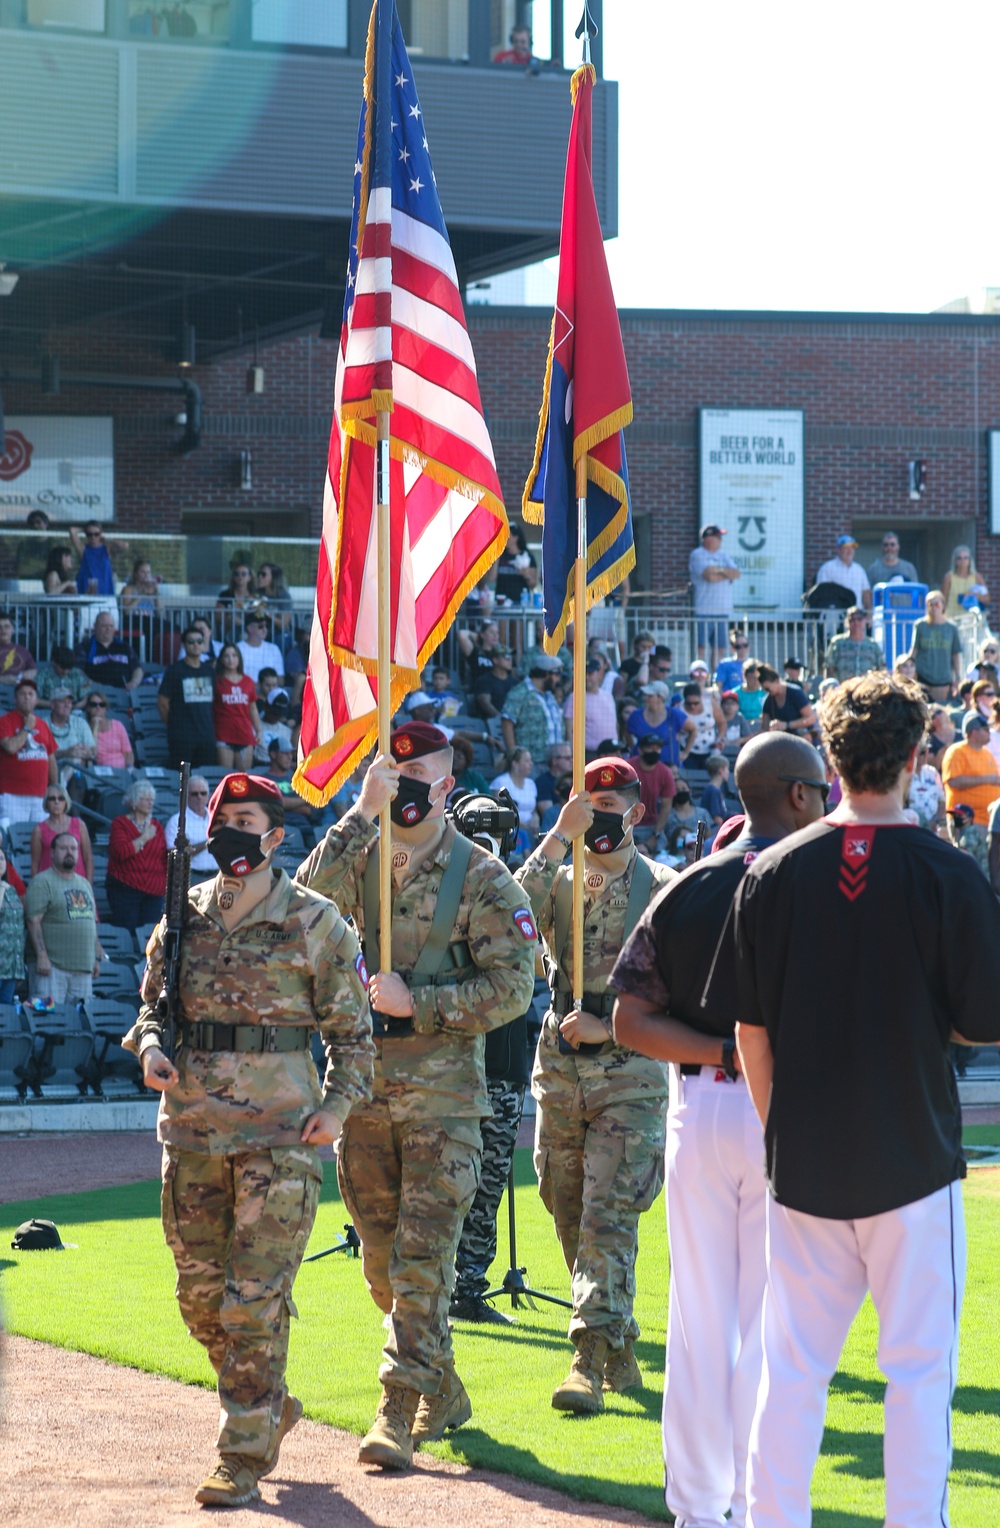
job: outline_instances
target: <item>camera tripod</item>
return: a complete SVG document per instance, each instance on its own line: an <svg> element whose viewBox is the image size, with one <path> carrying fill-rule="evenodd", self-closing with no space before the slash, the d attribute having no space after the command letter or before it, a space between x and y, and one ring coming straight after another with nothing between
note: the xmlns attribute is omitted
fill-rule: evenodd
<svg viewBox="0 0 1000 1528"><path fill-rule="evenodd" d="M337 1238L335 1243L327 1248L303 1258L303 1263L319 1260L335 1253L343 1252L357 1260L361 1245L360 1239L353 1223L348 1223L344 1226L345 1236Z"/></svg>
<svg viewBox="0 0 1000 1528"><path fill-rule="evenodd" d="M501 1295L510 1295L512 1309L517 1309L520 1302L535 1310L535 1301L539 1300L572 1310L572 1302L559 1297L549 1295L530 1287L526 1281L527 1267L518 1267L516 1243L516 1219L514 1185L514 1168L512 1160L507 1180L509 1251L510 1265L500 1286L486 1293L482 1298L489 1300Z"/></svg>

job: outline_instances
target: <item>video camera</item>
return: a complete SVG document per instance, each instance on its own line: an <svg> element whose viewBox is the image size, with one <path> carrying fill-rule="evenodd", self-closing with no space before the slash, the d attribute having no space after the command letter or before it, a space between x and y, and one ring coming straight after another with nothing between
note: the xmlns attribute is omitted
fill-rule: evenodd
<svg viewBox="0 0 1000 1528"><path fill-rule="evenodd" d="M509 792L503 787L496 793L465 791L453 799L449 809L449 815L460 833L506 863L514 849L520 827L519 811Z"/></svg>

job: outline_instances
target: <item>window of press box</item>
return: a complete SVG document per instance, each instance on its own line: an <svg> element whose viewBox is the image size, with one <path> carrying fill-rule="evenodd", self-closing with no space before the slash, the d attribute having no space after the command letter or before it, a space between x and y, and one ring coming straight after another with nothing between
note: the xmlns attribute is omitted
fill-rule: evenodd
<svg viewBox="0 0 1000 1528"><path fill-rule="evenodd" d="M27 0L24 16L24 21L28 27L62 29L104 34L106 22L106 0Z"/></svg>
<svg viewBox="0 0 1000 1528"><path fill-rule="evenodd" d="M298 0L252 0L251 19L251 39L253 43L288 46L347 49L348 44L348 0Z"/></svg>
<svg viewBox="0 0 1000 1528"><path fill-rule="evenodd" d="M128 36L134 40L199 42L220 44L229 42L232 17L230 0L186 0L182 3L158 5L146 0L128 0Z"/></svg>

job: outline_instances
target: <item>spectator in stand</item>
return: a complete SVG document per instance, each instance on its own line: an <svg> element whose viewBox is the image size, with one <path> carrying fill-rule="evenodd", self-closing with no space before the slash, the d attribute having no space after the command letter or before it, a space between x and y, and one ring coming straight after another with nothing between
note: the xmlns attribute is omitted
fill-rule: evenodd
<svg viewBox="0 0 1000 1528"><path fill-rule="evenodd" d="M704 788L699 804L711 817L713 827L717 829L726 819L729 813L725 797L725 786L730 776L729 760L720 754L712 754L707 761L708 784Z"/></svg>
<svg viewBox="0 0 1000 1528"><path fill-rule="evenodd" d="M285 678L285 686L289 691L293 708L299 708L304 689L309 659L310 633L307 627L289 633L282 645L282 667Z"/></svg>
<svg viewBox="0 0 1000 1528"><path fill-rule="evenodd" d="M456 782L450 793L450 799L463 792L485 792L489 789L486 777L474 768L474 745L472 739L465 733L459 732L454 734L451 740L453 755L453 764L452 773Z"/></svg>
<svg viewBox="0 0 1000 1528"><path fill-rule="evenodd" d="M805 692L797 686L786 683L772 667L761 664L758 671L761 684L767 693L762 716L762 730L788 731L800 736L809 736L817 728L816 713Z"/></svg>
<svg viewBox="0 0 1000 1528"><path fill-rule="evenodd" d="M268 639L268 620L264 612L254 611L246 616L244 638L237 644L242 657L244 674L256 683L262 669L266 666L273 667L281 675L284 671L284 660L279 648Z"/></svg>
<svg viewBox="0 0 1000 1528"><path fill-rule="evenodd" d="M724 727L724 720L721 708L713 695L706 694L701 684L695 679L683 687L681 713L684 720L683 727L687 740L681 751L680 762L682 767L689 759L692 765L705 766L710 755L714 754L721 743Z"/></svg>
<svg viewBox="0 0 1000 1528"><path fill-rule="evenodd" d="M920 583L917 572L913 564L900 558L900 544L898 536L894 531L887 531L883 533L881 557L871 563L867 571L869 582L872 587L879 583L890 583L898 581Z"/></svg>
<svg viewBox="0 0 1000 1528"><path fill-rule="evenodd" d="M942 773L952 842L973 855L985 875L990 876L986 841L990 807L1000 790L1000 775L997 763L989 748L990 729L987 720L975 711L970 711L963 725L963 741L953 743L945 752L942 764ZM952 815L959 806L970 807L974 817L968 826L959 826Z"/></svg>
<svg viewBox="0 0 1000 1528"><path fill-rule="evenodd" d="M117 636L115 618L110 612L102 611L95 617L91 639L83 643L77 651L77 657L91 683L132 691L141 683L143 672L137 654Z"/></svg>
<svg viewBox="0 0 1000 1528"><path fill-rule="evenodd" d="M51 651L51 661L40 666L37 677L39 708L47 707L55 690L68 689L77 704L83 700L89 688L86 676L76 664L76 659L72 649L64 646L56 646Z"/></svg>
<svg viewBox="0 0 1000 1528"><path fill-rule="evenodd" d="M977 661L967 667L965 677L975 680L982 678L989 679L1000 688L1000 648L995 638L987 638L981 643Z"/></svg>
<svg viewBox="0 0 1000 1528"><path fill-rule="evenodd" d="M14 686L23 678L36 678L37 666L34 658L28 649L14 641L14 627L13 620L5 611L0 616L0 687L0 691L8 696L12 695Z"/></svg>
<svg viewBox="0 0 1000 1528"><path fill-rule="evenodd" d="M35 968L31 985L33 995L52 998L55 1004L90 1002L93 994L93 979L99 974L100 962L105 958L97 933L97 910L91 883L77 873L80 845L71 833L65 832L52 843L52 866L32 879L27 895L25 909L28 930L35 958Z"/></svg>
<svg viewBox="0 0 1000 1528"><path fill-rule="evenodd" d="M188 799L185 821L185 830L191 850L190 867L193 875L200 879L216 874L218 866L207 848L208 828L208 804L210 793L208 783L203 776L192 773L189 780ZM176 843L180 824L180 815L178 811L165 824L165 838L167 850L172 849Z"/></svg>
<svg viewBox="0 0 1000 1528"><path fill-rule="evenodd" d="M677 766L680 759L679 740L683 734L689 741L694 737L695 723L678 707L668 704L670 693L669 685L664 680L654 679L642 688L642 707L633 709L628 715L624 724L627 734L639 749L645 737L655 735L660 742L664 761L669 766Z"/></svg>
<svg viewBox="0 0 1000 1528"><path fill-rule="evenodd" d="M495 588L497 604L520 605L522 593L528 592L529 598L538 583L537 561L528 549L523 529L513 524L506 546L495 566L496 573Z"/></svg>
<svg viewBox="0 0 1000 1528"><path fill-rule="evenodd" d="M926 616L915 623L911 651L915 661L918 681L925 689L930 699L940 702L949 700L962 675L962 643L957 627L946 618L946 598L942 590L929 590L925 598Z"/></svg>
<svg viewBox="0 0 1000 1528"><path fill-rule="evenodd" d="M91 842L86 824L76 817L70 815L70 797L60 784L53 784L47 788L44 800L47 816L33 827L30 848L32 877L50 868L52 861L52 846L56 839L66 833L74 837L79 845L82 871L87 880L93 884L94 868Z"/></svg>
<svg viewBox="0 0 1000 1528"><path fill-rule="evenodd" d="M911 654L907 653L897 656L893 666L893 676L898 679L916 680L916 664Z"/></svg>
<svg viewBox="0 0 1000 1528"><path fill-rule="evenodd" d="M85 708L86 719L94 737L96 746L95 762L98 766L119 769L131 769L134 761L131 742L124 726L118 719L109 717L109 710L107 698L98 691L93 691L86 697Z"/></svg>
<svg viewBox="0 0 1000 1528"><path fill-rule="evenodd" d="M600 756L600 746L606 739L617 738L618 722L617 711L613 697L601 688L605 668L599 658L587 659L584 702L585 710L585 747L588 763L593 758ZM567 735L571 737L574 711L574 696L571 692L563 706Z"/></svg>
<svg viewBox="0 0 1000 1528"><path fill-rule="evenodd" d="M435 722L450 722L465 711L465 699L453 686L450 672L447 668L436 666L431 670L430 683L428 691L435 705Z"/></svg>
<svg viewBox="0 0 1000 1528"><path fill-rule="evenodd" d="M966 614L977 605L982 608L988 605L990 597L986 586L974 565L970 548L964 544L954 547L951 568L942 578L941 591L946 601L945 616L953 621Z"/></svg>
<svg viewBox="0 0 1000 1528"><path fill-rule="evenodd" d="M637 751L629 761L636 770L644 812L642 821L633 827L633 837L645 853L652 855L666 844L663 836L677 788L673 771L662 761L662 742L655 733L648 733L640 740Z"/></svg>
<svg viewBox="0 0 1000 1528"><path fill-rule="evenodd" d="M112 821L109 836L109 857L105 886L113 925L133 930L143 925L158 922L163 912L167 867L167 846L163 825L152 816L156 790L147 780L137 780L126 790L123 800L124 812Z"/></svg>
<svg viewBox="0 0 1000 1528"><path fill-rule="evenodd" d="M228 770L251 770L255 746L263 746L262 728L257 706L257 692L253 682L244 674L241 651L235 643L225 643L216 661L212 714L216 746L216 762Z"/></svg>
<svg viewBox="0 0 1000 1528"><path fill-rule="evenodd" d="M251 568L245 559L235 559L231 564L231 575L229 585L219 593L215 608L217 615L221 617L221 629L225 639L234 640L243 627L243 614L256 599Z"/></svg>
<svg viewBox="0 0 1000 1528"><path fill-rule="evenodd" d="M729 633L729 640L733 656L720 662L715 673L715 683L720 691L737 689L742 681L743 665L749 653L749 639L746 633L738 628L732 628Z"/></svg>
<svg viewBox="0 0 1000 1528"><path fill-rule="evenodd" d="M540 825L540 831L543 835L548 833L555 827L562 808L570 799L573 789L573 777L570 771L558 778L553 788L553 800L541 818Z"/></svg>
<svg viewBox="0 0 1000 1528"><path fill-rule="evenodd" d="M760 682L760 663L755 657L749 657L743 663L743 682L737 693L740 713L754 729L758 730L767 696Z"/></svg>
<svg viewBox="0 0 1000 1528"><path fill-rule="evenodd" d="M692 551L689 558L689 573L694 592L694 607L696 622L696 641L698 656L703 658L708 647L710 670L714 671L721 651L725 648L729 626L733 613L733 582L741 576L734 560L721 550L725 530L713 523L702 527L699 546Z"/></svg>
<svg viewBox="0 0 1000 1528"><path fill-rule="evenodd" d="M755 730L740 712L738 692L726 689L720 696L720 705L724 720L722 744L729 756L734 756L742 746L744 741L752 735Z"/></svg>
<svg viewBox="0 0 1000 1528"><path fill-rule="evenodd" d="M508 694L517 681L513 673L513 651L504 644L497 643L490 651L490 667L477 670L474 682L473 714L490 721L499 719Z"/></svg>
<svg viewBox="0 0 1000 1528"><path fill-rule="evenodd" d="M211 620L204 616L195 616L190 623L201 632L204 640L203 663L213 663L221 648L221 642L214 637Z"/></svg>
<svg viewBox="0 0 1000 1528"><path fill-rule="evenodd" d="M562 666L558 658L537 651L531 658L527 679L513 687L506 698L501 716L501 732L508 755L516 748L524 748L541 758L550 744L564 740L565 734L563 718L554 692L562 673Z"/></svg>
<svg viewBox="0 0 1000 1528"><path fill-rule="evenodd" d="M849 678L885 667L884 655L878 642L868 636L868 614L861 606L853 606L845 614L845 631L834 637L829 645L825 661L826 676L835 678L839 683Z"/></svg>
<svg viewBox="0 0 1000 1528"><path fill-rule="evenodd" d="M922 741L917 755L916 766L910 785L906 803L907 807L916 812L921 825L936 833L945 823L945 792L939 772L929 760L929 741L926 736Z"/></svg>
<svg viewBox="0 0 1000 1528"><path fill-rule="evenodd" d="M955 741L956 728L946 709L939 705L932 705L930 709L929 760L939 772L944 752Z"/></svg>
<svg viewBox="0 0 1000 1528"><path fill-rule="evenodd" d="M44 591L49 597L74 596L78 593L76 579L73 569L73 553L72 548L62 545L49 549L43 580Z"/></svg>
<svg viewBox="0 0 1000 1528"><path fill-rule="evenodd" d="M872 606L871 588L866 573L854 560L858 544L852 536L845 534L837 538L835 555L820 566L816 576L816 584L832 583L849 590L866 610L870 610Z"/></svg>
<svg viewBox="0 0 1000 1528"><path fill-rule="evenodd" d="M518 23L514 25L509 35L510 48L497 53L491 61L495 64L510 65L526 69L541 62L532 53L532 36L528 25Z"/></svg>
<svg viewBox="0 0 1000 1528"><path fill-rule="evenodd" d="M515 747L509 755L507 771L495 777L490 783L491 792L506 788L518 807L522 828L532 835L537 833L539 826L537 814L537 787L532 775L533 761L530 751L524 747Z"/></svg>
<svg viewBox="0 0 1000 1528"><path fill-rule="evenodd" d="M258 706L264 705L269 699L272 693L279 689L284 689L279 675L273 667L268 666L261 669L256 684Z"/></svg>
<svg viewBox="0 0 1000 1528"><path fill-rule="evenodd" d="M495 621L487 620L476 634L464 628L458 632L458 640L460 656L460 675L466 689L474 693L478 687L477 681L483 671L490 672L492 668L492 650L499 642L499 627Z"/></svg>
<svg viewBox="0 0 1000 1528"><path fill-rule="evenodd" d="M285 585L284 569L276 563L268 561L262 563L258 569L256 577L257 596L265 600L268 612L291 610L292 604L292 597Z"/></svg>
<svg viewBox="0 0 1000 1528"><path fill-rule="evenodd" d="M25 918L22 898L10 880L7 856L0 847L0 1004L12 1004L17 984L24 979L26 972L24 957L25 941Z"/></svg>
<svg viewBox="0 0 1000 1528"><path fill-rule="evenodd" d="M326 808L317 808L297 795L292 784L295 760L293 749L280 738L273 738L269 745L269 765L266 776L279 787L284 805L286 826L299 826L303 831L309 848L314 847L314 825L318 825Z"/></svg>
<svg viewBox="0 0 1000 1528"><path fill-rule="evenodd" d="M65 786L77 773L96 760L96 742L92 731L84 715L74 711L73 695L67 687L53 690L48 720L50 729L57 744L56 758L61 786Z"/></svg>
<svg viewBox="0 0 1000 1528"><path fill-rule="evenodd" d="M670 648L663 646L657 646L645 666L648 677L640 678L641 668L627 683L627 696L641 700L643 688L649 683L657 682L666 685L669 694L672 668L672 654Z"/></svg>
<svg viewBox="0 0 1000 1528"><path fill-rule="evenodd" d="M667 853L675 858L683 857L686 839L695 837L699 821L705 823L709 841L711 836L712 822L705 808L694 806L689 783L679 778L671 809L664 828Z"/></svg>
<svg viewBox="0 0 1000 1528"><path fill-rule="evenodd" d="M536 775L537 801L537 811L540 819L545 815L555 799L557 781L567 773L572 773L572 745L568 740L550 745L546 751L546 769Z"/></svg>
<svg viewBox="0 0 1000 1528"><path fill-rule="evenodd" d="M294 752L294 741L291 721L289 697L284 689L279 688L271 690L267 703L261 708L261 743L254 748L254 764L268 765L270 761L270 743L276 739L280 740L288 750Z"/></svg>
<svg viewBox="0 0 1000 1528"><path fill-rule="evenodd" d="M632 655L624 660L619 668L628 688L639 688L649 681L649 663L654 651L655 643L653 635L648 632L640 632L634 637ZM669 655L670 650L663 649Z"/></svg>
<svg viewBox="0 0 1000 1528"><path fill-rule="evenodd" d="M76 590L81 595L115 595L115 583L109 547L105 543L103 529L99 521L91 520L86 523L82 537L78 527L69 526L69 535L74 549L81 559L76 580ZM113 542L116 551L127 549L128 542Z"/></svg>
<svg viewBox="0 0 1000 1528"><path fill-rule="evenodd" d="M193 625L187 627L182 634L184 657L164 671L157 697L157 710L166 727L171 767L179 768L183 760L198 765L214 765L217 761L213 713L215 687L213 671L202 662L204 639L200 630Z"/></svg>
<svg viewBox="0 0 1000 1528"><path fill-rule="evenodd" d="M957 695L948 707L949 714L957 729L960 733L966 715L972 708L972 692L974 681L965 680L959 686Z"/></svg>
<svg viewBox="0 0 1000 1528"><path fill-rule="evenodd" d="M37 688L34 679L24 679L17 685L14 696L14 708L0 719L0 817L12 822L39 822L45 817L44 798L48 785L57 783L58 776L56 760L57 744L46 722L35 715Z"/></svg>
<svg viewBox="0 0 1000 1528"><path fill-rule="evenodd" d="M785 659L783 666L785 681L803 689L812 700L813 696L809 688L809 682L805 675L805 666L801 660L794 656L790 656Z"/></svg>
<svg viewBox="0 0 1000 1528"><path fill-rule="evenodd" d="M139 559L134 562L130 578L121 591L120 598L121 608L132 615L150 618L158 615L160 607L160 579L154 575L150 562L144 559Z"/></svg>

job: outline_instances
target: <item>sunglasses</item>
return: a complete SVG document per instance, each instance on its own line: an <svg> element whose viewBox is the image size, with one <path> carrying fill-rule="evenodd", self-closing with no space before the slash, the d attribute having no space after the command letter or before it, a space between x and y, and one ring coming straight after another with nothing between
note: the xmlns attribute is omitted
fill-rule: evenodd
<svg viewBox="0 0 1000 1528"><path fill-rule="evenodd" d="M786 783L799 783L811 788L818 789L821 793L824 804L828 801L831 789L830 784L800 777L779 776L778 779Z"/></svg>
<svg viewBox="0 0 1000 1528"><path fill-rule="evenodd" d="M107 709L107 701L94 701L87 703L87 709Z"/></svg>
<svg viewBox="0 0 1000 1528"><path fill-rule="evenodd" d="M207 797L209 794L207 790L189 790L189 798L196 797Z"/></svg>
<svg viewBox="0 0 1000 1528"><path fill-rule="evenodd" d="M87 539L101 539L104 533L99 530L91 531L86 532Z"/></svg>

